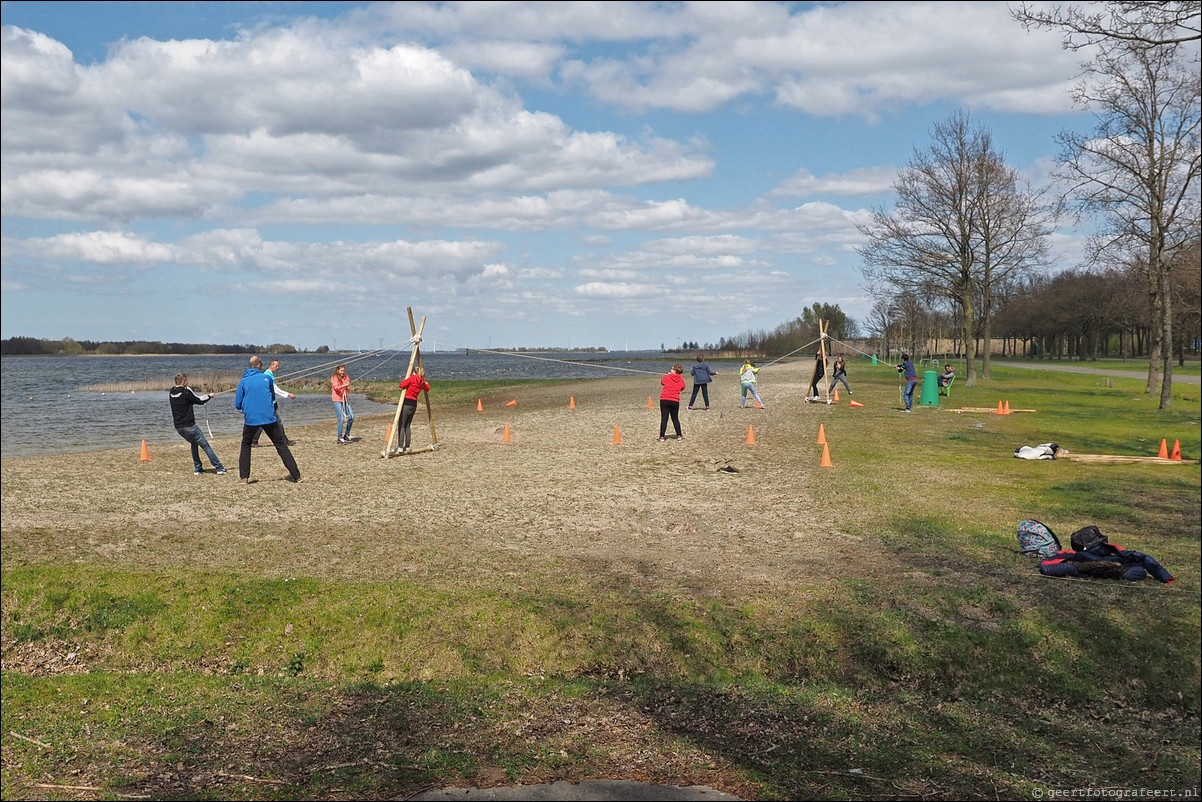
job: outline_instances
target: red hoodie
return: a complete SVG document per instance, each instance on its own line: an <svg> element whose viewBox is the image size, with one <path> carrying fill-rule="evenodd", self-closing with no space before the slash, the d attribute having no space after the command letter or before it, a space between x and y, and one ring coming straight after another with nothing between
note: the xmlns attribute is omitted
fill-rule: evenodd
<svg viewBox="0 0 1202 802"><path fill-rule="evenodd" d="M664 389L661 393L661 400L674 401L679 403L680 395L687 387L682 375L673 371L662 378L661 383Z"/></svg>
<svg viewBox="0 0 1202 802"><path fill-rule="evenodd" d="M399 383L399 387L405 390L405 400L416 400L422 391L428 391L430 387L429 383L423 378L416 374L412 374Z"/></svg>

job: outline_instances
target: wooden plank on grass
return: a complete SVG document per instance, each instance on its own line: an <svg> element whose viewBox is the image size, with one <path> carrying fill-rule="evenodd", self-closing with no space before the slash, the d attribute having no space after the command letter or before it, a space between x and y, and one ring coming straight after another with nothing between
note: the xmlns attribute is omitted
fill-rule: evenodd
<svg viewBox="0 0 1202 802"><path fill-rule="evenodd" d="M1055 457L1059 460L1065 460L1090 463L1111 464L1141 463L1173 465L1192 464L1197 464L1198 460L1175 460L1167 458L1138 456L1091 454L1065 453L1061 451Z"/></svg>

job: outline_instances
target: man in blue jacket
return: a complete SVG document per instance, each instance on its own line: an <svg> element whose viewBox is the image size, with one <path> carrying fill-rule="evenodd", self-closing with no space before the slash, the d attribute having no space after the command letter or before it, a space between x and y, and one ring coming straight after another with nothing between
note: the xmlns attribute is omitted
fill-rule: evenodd
<svg viewBox="0 0 1202 802"><path fill-rule="evenodd" d="M251 445L257 432L263 430L272 442L289 473L289 481L301 482L301 476L294 458L287 444L287 439L275 413L275 391L273 377L262 372L262 359L257 355L249 357L249 366L237 387L235 395L235 408L244 414L244 424L239 461L239 482L250 483Z"/></svg>

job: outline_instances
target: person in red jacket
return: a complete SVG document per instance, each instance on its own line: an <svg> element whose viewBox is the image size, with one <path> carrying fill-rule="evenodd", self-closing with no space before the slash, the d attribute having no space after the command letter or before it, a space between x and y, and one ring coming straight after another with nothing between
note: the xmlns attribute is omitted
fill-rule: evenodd
<svg viewBox="0 0 1202 802"><path fill-rule="evenodd" d="M421 392L430 390L430 386L425 377L424 367L418 366L413 373L400 382L399 387L405 391L401 410L398 437L398 453L404 453L409 450L411 442L411 423L417 408L417 399Z"/></svg>
<svg viewBox="0 0 1202 802"><path fill-rule="evenodd" d="M682 440L683 436L679 420L680 395L687 388L682 375L683 369L680 364L675 364L670 372L661 379L662 390L660 401L661 419L659 440L664 442L668 419L671 418L675 431L677 440Z"/></svg>

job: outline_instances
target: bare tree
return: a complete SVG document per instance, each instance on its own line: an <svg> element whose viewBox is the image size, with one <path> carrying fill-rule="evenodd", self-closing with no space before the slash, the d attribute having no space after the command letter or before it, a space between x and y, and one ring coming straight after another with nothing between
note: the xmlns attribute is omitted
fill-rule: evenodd
<svg viewBox="0 0 1202 802"><path fill-rule="evenodd" d="M1095 112L1096 126L1088 135L1063 132L1060 177L1068 181L1080 210L1101 214L1102 228L1094 242L1094 257L1107 252L1110 259L1145 265L1149 300L1153 321L1146 393L1160 389L1160 409L1171 408L1172 362L1172 273L1177 254L1197 238L1199 223L1200 134L1202 82L1179 45L1131 48L1121 44L1101 43L1093 60L1086 65L1084 81L1075 89L1074 102Z"/></svg>
<svg viewBox="0 0 1202 802"><path fill-rule="evenodd" d="M1024 3L1011 12L1013 17L1027 28L1057 29L1064 33L1064 47L1075 50L1104 42L1123 42L1135 47L1155 47L1200 41L1202 34L1199 23L1201 3L1196 0L1179 0L1168 2L1161 0L1140 0L1136 2L1109 2L1098 5L1037 8Z"/></svg>
<svg viewBox="0 0 1202 802"><path fill-rule="evenodd" d="M967 387L976 384L975 353L968 345L975 341L976 298L983 302L978 312L989 332L990 296L995 283L1041 265L1046 255L1045 239L1055 214L1037 194L1019 187L1016 171L1006 166L987 129L973 124L967 112L958 112L933 128L931 144L917 150L893 186L897 199L893 210L874 209L868 224L859 227L868 242L858 250L864 262L861 269L869 283L888 286L922 296L934 296L950 302L956 310L958 337L965 345Z"/></svg>
<svg viewBox="0 0 1202 802"><path fill-rule="evenodd" d="M1020 184L1017 170L1005 164L999 156L984 153L977 164L979 192L976 197L979 208L976 214L979 235L977 279L981 298L980 332L985 344L983 353L982 379L989 382L992 347L992 321L995 304L994 295L1003 286L1047 263L1048 240L1059 213L1059 204L1044 202L1045 192Z"/></svg>

